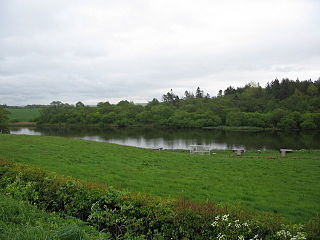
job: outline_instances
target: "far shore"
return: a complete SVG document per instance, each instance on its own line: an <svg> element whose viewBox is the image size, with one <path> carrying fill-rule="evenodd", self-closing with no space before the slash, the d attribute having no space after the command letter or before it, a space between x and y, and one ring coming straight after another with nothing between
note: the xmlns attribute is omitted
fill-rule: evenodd
<svg viewBox="0 0 320 240"><path fill-rule="evenodd" d="M36 126L36 122L22 121L20 122L11 122L7 125L10 127L34 127Z"/></svg>

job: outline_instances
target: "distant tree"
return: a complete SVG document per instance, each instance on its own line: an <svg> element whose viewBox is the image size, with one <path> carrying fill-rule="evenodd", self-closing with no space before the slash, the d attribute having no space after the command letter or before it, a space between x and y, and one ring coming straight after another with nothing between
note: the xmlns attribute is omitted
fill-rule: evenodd
<svg viewBox="0 0 320 240"><path fill-rule="evenodd" d="M243 114L240 112L231 112L227 114L226 119L226 124L229 126L241 126L242 124L243 118Z"/></svg>
<svg viewBox="0 0 320 240"><path fill-rule="evenodd" d="M167 105L162 104L160 105L156 105L151 108L151 111L153 118L155 121L154 123L157 125L167 125L168 121L168 120L173 114L175 110L173 106Z"/></svg>
<svg viewBox="0 0 320 240"><path fill-rule="evenodd" d="M114 110L114 105L113 105L108 102L100 102L97 104L98 110L99 112L103 114L108 113Z"/></svg>
<svg viewBox="0 0 320 240"><path fill-rule="evenodd" d="M130 104L134 104L126 100L122 100L120 101L119 101L117 105L120 106L125 106Z"/></svg>
<svg viewBox="0 0 320 240"><path fill-rule="evenodd" d="M278 98L280 99L284 99L289 97L294 94L295 88L295 82L290 80L287 78L282 80L280 84L280 94Z"/></svg>
<svg viewBox="0 0 320 240"><path fill-rule="evenodd" d="M312 83L310 84L309 85L307 89L307 94L311 96L314 96L318 94L318 90L316 86L314 86L316 85Z"/></svg>
<svg viewBox="0 0 320 240"><path fill-rule="evenodd" d="M154 116L151 111L147 110L146 110L144 111L143 111L137 114L136 118L139 123L142 124L150 124L154 123L155 119L154 120Z"/></svg>
<svg viewBox="0 0 320 240"><path fill-rule="evenodd" d="M319 76L318 80L315 81L314 84L317 88L318 89L318 93L320 93L320 78Z"/></svg>
<svg viewBox="0 0 320 240"><path fill-rule="evenodd" d="M172 88L169 93L168 91L167 94L165 94L162 96L163 102L170 102L168 103L173 102L179 100L179 97L173 93L173 92Z"/></svg>
<svg viewBox="0 0 320 240"><path fill-rule="evenodd" d="M278 79L276 78L275 80L270 83L267 84L266 90L267 94L271 95L276 98L280 98L280 83Z"/></svg>
<svg viewBox="0 0 320 240"><path fill-rule="evenodd" d="M84 107L85 105L80 101L76 103L76 107L79 108L80 107Z"/></svg>
<svg viewBox="0 0 320 240"><path fill-rule="evenodd" d="M204 91L200 89L200 88L199 86L196 90L196 94L195 97L198 98L203 98L204 96Z"/></svg>
<svg viewBox="0 0 320 240"><path fill-rule="evenodd" d="M54 111L60 111L64 108L67 108L72 106L67 103L63 103L60 101L54 101L50 103L49 108Z"/></svg>
<svg viewBox="0 0 320 240"><path fill-rule="evenodd" d="M4 107L0 106L0 133L5 131L6 129L7 131L7 127L8 119L9 119L8 116L10 114Z"/></svg>
<svg viewBox="0 0 320 240"><path fill-rule="evenodd" d="M158 99L157 98L153 98L152 101L148 102L147 106L154 106L159 104L160 103Z"/></svg>
<svg viewBox="0 0 320 240"><path fill-rule="evenodd" d="M304 129L316 129L317 127L313 120L313 118L309 115L310 116L306 116L304 120L300 125L301 128Z"/></svg>
<svg viewBox="0 0 320 240"><path fill-rule="evenodd" d="M294 96L300 97L304 95L303 94L300 90L296 88L293 95Z"/></svg>
<svg viewBox="0 0 320 240"><path fill-rule="evenodd" d="M255 112L252 112L248 113L242 113L242 125L245 126L260 127L265 128L263 127L268 127L266 121L265 116L263 114Z"/></svg>
<svg viewBox="0 0 320 240"><path fill-rule="evenodd" d="M286 129L320 129L320 79L314 82L310 80L305 81L284 79L281 82L276 79L263 88L259 84L252 82L247 84L243 87L236 87L229 86L225 91L219 90L218 97L212 98L198 87L195 94L189 91L185 91L183 98L181 99L171 90L162 96L162 103L155 99L144 105L137 105L132 102L126 101L121 101L117 104L111 104L108 102L99 102L96 107L85 106L79 101L75 106L57 101L52 102L50 105L40 110L41 114L38 120L39 123L48 123L93 124L98 125L129 126L148 125L153 126L194 127L215 126L220 125L237 126L270 127Z"/></svg>
<svg viewBox="0 0 320 240"><path fill-rule="evenodd" d="M318 128L315 126L317 125L313 123L315 122L309 121L305 121L300 125L301 127L301 129L306 130L314 129Z"/></svg>
<svg viewBox="0 0 320 240"><path fill-rule="evenodd" d="M185 98L183 99L193 99L194 98L194 94L193 93L186 90L185 93Z"/></svg>
<svg viewBox="0 0 320 240"><path fill-rule="evenodd" d="M231 86L230 86L225 90L224 91L224 95L229 95L237 93L236 92L235 88Z"/></svg>

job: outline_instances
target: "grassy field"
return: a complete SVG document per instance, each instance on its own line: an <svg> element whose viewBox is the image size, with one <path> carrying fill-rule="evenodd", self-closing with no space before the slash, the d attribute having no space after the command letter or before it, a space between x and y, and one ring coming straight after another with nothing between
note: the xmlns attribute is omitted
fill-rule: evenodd
<svg viewBox="0 0 320 240"><path fill-rule="evenodd" d="M9 117L9 121L27 122L34 121L34 119L39 116L40 116L40 109L38 108L23 108L19 109L9 108L7 109L10 113Z"/></svg>
<svg viewBox="0 0 320 240"><path fill-rule="evenodd" d="M21 201L4 196L0 194L0 239L21 240L51 240L74 239L81 239L85 240L94 239L108 239L103 237L103 233L100 233L92 227L89 227L79 220L71 217L63 218L57 214L47 213L36 208L36 207Z"/></svg>
<svg viewBox="0 0 320 240"><path fill-rule="evenodd" d="M133 191L144 192L156 195L189 198L199 202L208 200L218 203L229 205L240 204L245 207L280 214L290 221L297 222L302 222L320 212L320 151L295 152L283 158L276 151L267 151L260 154L253 152L247 152L243 157L236 157L229 151L216 151L217 155L203 156L190 155L186 152L157 151L117 145L64 138L59 137L0 135L0 158L38 166L65 175L76 177L83 180L104 183Z"/></svg>

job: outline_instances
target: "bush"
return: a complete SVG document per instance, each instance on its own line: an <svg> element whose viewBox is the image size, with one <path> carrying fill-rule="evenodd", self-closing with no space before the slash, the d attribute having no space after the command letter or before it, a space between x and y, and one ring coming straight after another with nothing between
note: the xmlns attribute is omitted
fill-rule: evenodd
<svg viewBox="0 0 320 240"><path fill-rule="evenodd" d="M308 233L308 239L316 240L320 240L320 215L318 214L315 218L311 220L307 223L305 228Z"/></svg>
<svg viewBox="0 0 320 240"><path fill-rule="evenodd" d="M19 200L16 200L4 195L0 195L0 239L21 240L35 240L33 239L41 240L76 240L95 239L97 240L108 239L108 234L100 233L94 228L75 218L71 217L63 217L58 214L47 213L36 208L36 207Z"/></svg>
<svg viewBox="0 0 320 240"><path fill-rule="evenodd" d="M317 127L315 123L311 120L307 120L303 121L300 125L301 128L305 130L312 129L316 129Z"/></svg>

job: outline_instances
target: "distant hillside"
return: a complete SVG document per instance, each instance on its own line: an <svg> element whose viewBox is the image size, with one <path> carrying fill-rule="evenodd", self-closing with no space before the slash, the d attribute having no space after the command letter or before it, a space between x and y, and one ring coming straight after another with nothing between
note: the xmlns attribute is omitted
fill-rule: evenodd
<svg viewBox="0 0 320 240"><path fill-rule="evenodd" d="M40 109L42 108L8 108L6 109L10 112L9 117L9 121L14 122L22 122L35 121L36 118L40 116Z"/></svg>

